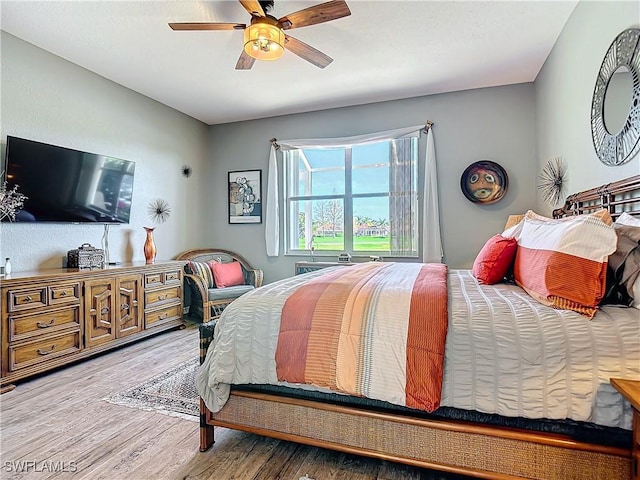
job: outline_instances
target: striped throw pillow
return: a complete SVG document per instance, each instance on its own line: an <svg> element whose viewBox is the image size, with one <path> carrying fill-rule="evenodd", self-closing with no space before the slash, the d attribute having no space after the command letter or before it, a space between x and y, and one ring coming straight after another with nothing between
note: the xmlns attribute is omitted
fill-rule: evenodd
<svg viewBox="0 0 640 480"><path fill-rule="evenodd" d="M530 295L541 303L560 309L574 310L590 318L594 316L606 290L606 276L608 256L616 250L617 238L609 213L604 209L591 214L574 216L558 219L552 219L538 215L531 210L526 213L521 232L517 235L518 245L514 267L515 282Z"/></svg>
<svg viewBox="0 0 640 480"><path fill-rule="evenodd" d="M189 266L192 274L200 276L203 280L208 289L215 288L215 284L213 274L208 264L204 262L198 262L190 261Z"/></svg>

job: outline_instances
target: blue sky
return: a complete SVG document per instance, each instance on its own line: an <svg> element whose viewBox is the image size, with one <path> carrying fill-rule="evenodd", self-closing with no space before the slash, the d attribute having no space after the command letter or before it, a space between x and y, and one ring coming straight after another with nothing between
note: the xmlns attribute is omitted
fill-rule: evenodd
<svg viewBox="0 0 640 480"><path fill-rule="evenodd" d="M387 192L389 188L389 170L388 166L389 150L389 142L377 143L353 147L353 193L370 193ZM313 194L322 195L327 194L344 193L344 171L333 170L326 172L313 172L312 177L312 188ZM305 150L304 153L312 168L335 167L344 167L344 149ZM354 216L365 216L375 219L384 218L388 220L388 198L383 198L354 199ZM363 168L357 167L372 164L386 164L386 166ZM342 181L336 181L337 175L341 176Z"/></svg>

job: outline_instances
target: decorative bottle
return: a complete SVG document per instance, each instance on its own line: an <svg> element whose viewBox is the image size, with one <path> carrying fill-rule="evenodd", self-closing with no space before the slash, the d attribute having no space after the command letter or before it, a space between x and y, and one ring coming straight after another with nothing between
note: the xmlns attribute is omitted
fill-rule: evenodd
<svg viewBox="0 0 640 480"><path fill-rule="evenodd" d="M110 263L109 252L109 224L104 224L104 231L102 239L102 247L104 255L104 268L108 267Z"/></svg>
<svg viewBox="0 0 640 480"><path fill-rule="evenodd" d="M11 259L7 257L5 261L4 272L6 276L10 275L12 270L12 266L10 260Z"/></svg>
<svg viewBox="0 0 640 480"><path fill-rule="evenodd" d="M144 246L144 251L146 262L146 264L151 264L155 263L156 253L157 253L156 248L153 237L153 232L156 227L143 227L146 231L147 234L146 239Z"/></svg>

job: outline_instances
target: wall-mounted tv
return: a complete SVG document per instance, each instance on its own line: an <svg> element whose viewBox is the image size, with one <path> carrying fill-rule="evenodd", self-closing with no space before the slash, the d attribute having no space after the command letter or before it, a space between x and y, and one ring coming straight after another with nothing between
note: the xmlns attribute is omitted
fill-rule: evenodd
<svg viewBox="0 0 640 480"><path fill-rule="evenodd" d="M129 223L131 206L135 162L71 149L12 136L7 136L4 174L9 188L18 185L18 191L27 196L22 210L16 214L15 222L92 223Z"/></svg>

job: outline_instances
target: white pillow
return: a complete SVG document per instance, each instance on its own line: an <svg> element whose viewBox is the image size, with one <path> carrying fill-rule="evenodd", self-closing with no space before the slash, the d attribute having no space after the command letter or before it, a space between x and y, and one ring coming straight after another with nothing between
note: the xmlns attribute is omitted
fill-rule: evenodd
<svg viewBox="0 0 640 480"><path fill-rule="evenodd" d="M606 293L606 277L608 257L616 251L617 239L610 214L606 210L602 209L590 214L570 216L559 219L552 219L537 214L529 209L525 216L521 232L516 235L518 246L514 266L514 278L517 284L540 303L560 309L574 310L590 318L595 315L598 305Z"/></svg>
<svg viewBox="0 0 640 480"><path fill-rule="evenodd" d="M633 216L625 212L623 212L618 218L615 222L617 224L638 227L640 227L640 218L633 217Z"/></svg>
<svg viewBox="0 0 640 480"><path fill-rule="evenodd" d="M502 232L501 236L505 238L514 238L517 240L519 240L521 234L523 229L524 223L524 217L523 220L522 220L513 226L506 229Z"/></svg>

